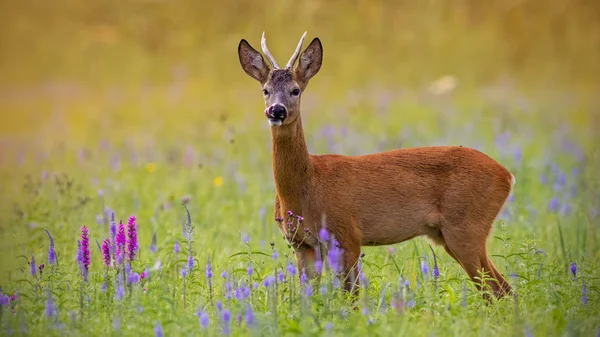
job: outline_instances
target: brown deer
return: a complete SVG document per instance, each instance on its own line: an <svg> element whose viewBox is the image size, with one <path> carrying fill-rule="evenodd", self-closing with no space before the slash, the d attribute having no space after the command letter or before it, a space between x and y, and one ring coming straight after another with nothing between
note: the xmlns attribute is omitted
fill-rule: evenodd
<svg viewBox="0 0 600 337"><path fill-rule="evenodd" d="M487 253L486 242L495 219L511 192L515 179L507 169L488 156L476 150L459 146L445 146L401 149L363 156L323 155L309 155L304 135L300 110L300 101L309 81L321 68L323 52L320 40L316 37L304 51L300 53L306 33L301 38L294 53L285 67L280 68L268 49L263 32L261 47L270 64L243 38L239 43L238 54L241 65L245 72L261 84L266 107L265 114L271 126L272 142L272 164L276 189L274 213L282 233L294 249L299 269L312 278L318 278L313 263L325 256L325 250L333 248L317 236L323 222L337 241L336 245L343 251L341 274L345 289L355 294L357 279L356 265L361 253L361 247L394 244L424 235L443 247L463 268L481 290L484 285L480 278L483 272L486 276L485 281L497 298L512 292L510 285L494 266ZM296 230L299 218L303 230Z"/></svg>

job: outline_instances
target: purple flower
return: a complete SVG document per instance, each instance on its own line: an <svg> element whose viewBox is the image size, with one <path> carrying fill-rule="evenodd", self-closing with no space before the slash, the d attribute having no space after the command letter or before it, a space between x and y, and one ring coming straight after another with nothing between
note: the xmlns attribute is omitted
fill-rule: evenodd
<svg viewBox="0 0 600 337"><path fill-rule="evenodd" d="M207 260L206 271L206 276L209 280L210 279L213 277L212 266L210 258L210 255L209 255Z"/></svg>
<svg viewBox="0 0 600 337"><path fill-rule="evenodd" d="M206 329L209 325L209 317L208 313L201 310L200 309L197 313L197 317L198 317L201 328Z"/></svg>
<svg viewBox="0 0 600 337"><path fill-rule="evenodd" d="M125 227L123 223L121 221L118 226L117 232L115 240L116 248L116 260L118 264L122 263L124 258L126 241Z"/></svg>
<svg viewBox="0 0 600 337"><path fill-rule="evenodd" d="M250 240L250 236L246 233L245 232L242 236L242 240L244 244L249 244Z"/></svg>
<svg viewBox="0 0 600 337"><path fill-rule="evenodd" d="M572 262L570 266L570 271L574 278L576 277L577 273L577 266L576 262Z"/></svg>
<svg viewBox="0 0 600 337"><path fill-rule="evenodd" d="M109 267L111 263L110 248L111 243L110 242L110 238L109 240L108 238L104 240L102 246L103 260L106 266Z"/></svg>
<svg viewBox="0 0 600 337"><path fill-rule="evenodd" d="M318 275L321 275L323 270L323 263L321 259L319 258L315 263L315 270Z"/></svg>
<svg viewBox="0 0 600 337"><path fill-rule="evenodd" d="M327 231L325 227L322 227L319 231L319 239L324 242L328 242L330 238L329 232Z"/></svg>
<svg viewBox="0 0 600 337"><path fill-rule="evenodd" d="M518 147L515 149L514 156L515 162L520 163L522 158L522 151L520 147Z"/></svg>
<svg viewBox="0 0 600 337"><path fill-rule="evenodd" d="M253 273L253 268L250 262L248 264L247 270L247 274L251 279L251 277Z"/></svg>
<svg viewBox="0 0 600 337"><path fill-rule="evenodd" d="M334 243L328 252L328 262L330 266L334 272L340 272L342 268L342 263L343 249L340 248L339 245ZM335 239L333 241L337 242Z"/></svg>
<svg viewBox="0 0 600 337"><path fill-rule="evenodd" d="M110 237L112 245L112 254L114 254L116 250L116 244L117 228L114 216L114 214L113 212L111 216L110 227ZM114 255L113 258L115 258Z"/></svg>
<svg viewBox="0 0 600 337"><path fill-rule="evenodd" d="M175 254L179 254L180 252L180 246L179 241L175 241L174 246L174 252Z"/></svg>
<svg viewBox="0 0 600 337"><path fill-rule="evenodd" d="M51 265L56 263L56 257L55 246L53 238L49 231L46 229L45 229L50 241L48 253L48 263L51 264Z"/></svg>
<svg viewBox="0 0 600 337"><path fill-rule="evenodd" d="M30 272L32 276L36 277L37 273L37 270L34 256L33 253L29 262L30 268Z"/></svg>
<svg viewBox="0 0 600 337"><path fill-rule="evenodd" d="M191 253L191 250L188 256L188 258L187 265L189 270L191 271L193 269L194 265L194 259Z"/></svg>
<svg viewBox="0 0 600 337"><path fill-rule="evenodd" d="M328 322L325 327L325 329L328 333L329 332L333 329L333 324L332 322Z"/></svg>
<svg viewBox="0 0 600 337"><path fill-rule="evenodd" d="M230 309L224 309L222 312L223 332L224 335L228 335L230 334L230 330L231 312L228 310Z"/></svg>
<svg viewBox="0 0 600 337"><path fill-rule="evenodd" d="M254 322L254 314L251 306L248 303L246 310L245 317L245 321L247 326L252 326Z"/></svg>
<svg viewBox="0 0 600 337"><path fill-rule="evenodd" d="M421 261L421 269L423 276L424 277L425 277L429 275L429 267L427 262L425 259Z"/></svg>
<svg viewBox="0 0 600 337"><path fill-rule="evenodd" d="M219 312L222 311L223 307L222 308L222 303L221 301L217 301L216 303L216 307Z"/></svg>
<svg viewBox="0 0 600 337"><path fill-rule="evenodd" d="M295 276L297 271L297 269L293 262L291 260L287 265L286 269L289 275L290 274L291 276Z"/></svg>
<svg viewBox="0 0 600 337"><path fill-rule="evenodd" d="M87 281L88 274L91 261L90 255L89 242L89 233L87 228L84 225L81 229L81 240L82 262L82 269L84 281L88 282Z"/></svg>
<svg viewBox="0 0 600 337"><path fill-rule="evenodd" d="M137 230L136 217L132 216L128 219L127 230L127 243L128 257L127 255L129 261L133 261L136 255L136 251L138 250L138 241Z"/></svg>
<svg viewBox="0 0 600 337"><path fill-rule="evenodd" d="M278 278L279 282L284 282L285 280L285 275L283 271L280 271L278 274Z"/></svg>
<svg viewBox="0 0 600 337"><path fill-rule="evenodd" d="M563 203L560 208L560 214L564 216L572 214L571 213L571 207L569 203Z"/></svg>
<svg viewBox="0 0 600 337"><path fill-rule="evenodd" d="M115 298L118 302L119 301L125 296L125 290L123 282L123 276L121 275L119 275L118 280L119 278L117 288L115 294Z"/></svg>
<svg viewBox="0 0 600 337"><path fill-rule="evenodd" d="M560 190L565 186L566 182L566 175L565 173L561 171L558 175L556 181L554 185L554 189L558 191L559 190Z"/></svg>
<svg viewBox="0 0 600 337"><path fill-rule="evenodd" d="M313 294L313 289L311 284L307 284L305 290L305 294L307 297L311 297Z"/></svg>
<svg viewBox="0 0 600 337"><path fill-rule="evenodd" d="M8 306L10 303L10 299L8 295L4 294L0 294L0 306Z"/></svg>
<svg viewBox="0 0 600 337"><path fill-rule="evenodd" d="M301 274L300 277L300 283L303 285L307 283L307 276L304 269L303 269Z"/></svg>
<svg viewBox="0 0 600 337"><path fill-rule="evenodd" d="M128 279L129 284L135 284L139 283L140 279L140 275L138 273L134 272L133 272L129 274Z"/></svg>
<svg viewBox="0 0 600 337"><path fill-rule="evenodd" d="M325 295L327 292L327 288L324 284L322 287L321 285L320 291L321 295Z"/></svg>
<svg viewBox="0 0 600 337"><path fill-rule="evenodd" d="M154 327L155 337L163 337L164 335L163 329L160 323L160 322L157 321Z"/></svg>
<svg viewBox="0 0 600 337"><path fill-rule="evenodd" d="M83 256L81 248L81 241L79 240L77 240L78 247L77 248L76 257L76 261L79 268L81 269L83 264Z"/></svg>
<svg viewBox="0 0 600 337"><path fill-rule="evenodd" d="M264 283L265 287L269 288L270 286L276 282L276 278L273 276L267 276L264 281Z"/></svg>
<svg viewBox="0 0 600 337"><path fill-rule="evenodd" d="M49 318L54 316L56 312L54 301L52 294L49 290L48 292L48 297L45 308L45 313L46 317L50 317Z"/></svg>
<svg viewBox="0 0 600 337"><path fill-rule="evenodd" d="M587 288L584 277L582 275L582 297L581 299L583 304L586 305L588 304L588 295Z"/></svg>
<svg viewBox="0 0 600 337"><path fill-rule="evenodd" d="M227 271L224 271L220 274L221 278L226 279L228 275Z"/></svg>
<svg viewBox="0 0 600 337"><path fill-rule="evenodd" d="M272 258L272 260L277 260L278 258L278 253L276 249L273 249Z"/></svg>
<svg viewBox="0 0 600 337"><path fill-rule="evenodd" d="M183 278L185 278L187 276L188 270L186 267L184 267L181 272L182 279Z"/></svg>
<svg viewBox="0 0 600 337"><path fill-rule="evenodd" d="M150 275L150 271L147 267L145 270L145 271L140 274L140 280L142 280L148 278Z"/></svg>
<svg viewBox="0 0 600 337"><path fill-rule="evenodd" d="M549 203L548 206L551 212L555 213L559 210L560 204L559 198L556 196L554 196Z"/></svg>
<svg viewBox="0 0 600 337"><path fill-rule="evenodd" d="M156 242L156 232L153 232L152 241L151 240L150 250L152 253L156 253L157 249Z"/></svg>

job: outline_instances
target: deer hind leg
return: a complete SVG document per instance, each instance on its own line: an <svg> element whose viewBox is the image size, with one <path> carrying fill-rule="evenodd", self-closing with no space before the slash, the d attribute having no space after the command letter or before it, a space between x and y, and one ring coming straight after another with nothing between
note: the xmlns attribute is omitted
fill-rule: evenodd
<svg viewBox="0 0 600 337"><path fill-rule="evenodd" d="M479 290L483 290L481 277L483 272L486 279L485 281L493 293L495 297L499 298L507 294L510 290L510 286L497 270L487 255L486 246L487 233L483 232L478 232L466 231L460 228L443 228L441 230L444 240L444 248L463 268Z"/></svg>

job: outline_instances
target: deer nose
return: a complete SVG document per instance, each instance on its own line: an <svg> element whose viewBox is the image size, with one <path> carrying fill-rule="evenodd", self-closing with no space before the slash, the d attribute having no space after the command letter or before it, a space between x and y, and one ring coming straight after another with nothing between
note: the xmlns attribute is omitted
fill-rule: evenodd
<svg viewBox="0 0 600 337"><path fill-rule="evenodd" d="M270 119L284 120L287 116L287 110L284 105L279 104L275 104L273 105L267 109L266 116Z"/></svg>

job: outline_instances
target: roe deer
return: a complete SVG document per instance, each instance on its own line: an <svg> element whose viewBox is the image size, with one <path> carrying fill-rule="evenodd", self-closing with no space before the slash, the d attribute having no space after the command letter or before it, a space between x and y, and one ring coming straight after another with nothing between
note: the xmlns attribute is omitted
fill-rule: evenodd
<svg viewBox="0 0 600 337"><path fill-rule="evenodd" d="M401 149L363 156L321 155L309 155L304 135L299 101L309 81L321 68L323 51L320 40L316 37L304 51L300 53L306 33L301 38L294 53L285 68L280 68L268 49L263 32L261 46L270 64L244 39L239 42L238 53L241 66L248 75L260 82L266 106L265 114L271 126L272 142L272 164L276 189L274 214L281 231L295 251L299 269L305 271L310 278L318 278L319 271L315 269L315 262L323 258L327 249L341 249L343 253L340 270L346 290L356 293L357 271L355 267L359 259L361 247L394 244L425 234L435 243L443 246L449 255L454 258L481 290L480 272L487 275L487 284L498 298L510 293L510 285L494 266L487 253L486 242L495 219L511 192L515 179L507 169L488 156L476 150L459 146L445 146ZM320 239L317 233L321 230L322 218L325 217L327 229L336 240L335 247ZM303 230L296 230L293 225L299 218Z"/></svg>

